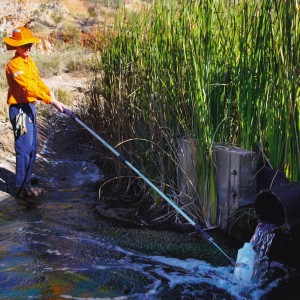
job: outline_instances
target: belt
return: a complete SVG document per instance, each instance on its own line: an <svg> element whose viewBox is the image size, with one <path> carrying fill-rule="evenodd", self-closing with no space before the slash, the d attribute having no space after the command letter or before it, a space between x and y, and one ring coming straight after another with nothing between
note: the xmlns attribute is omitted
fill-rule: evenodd
<svg viewBox="0 0 300 300"><path fill-rule="evenodd" d="M31 104L36 105L36 101L32 102L25 102L13 104L10 104L10 106L20 106L28 104Z"/></svg>

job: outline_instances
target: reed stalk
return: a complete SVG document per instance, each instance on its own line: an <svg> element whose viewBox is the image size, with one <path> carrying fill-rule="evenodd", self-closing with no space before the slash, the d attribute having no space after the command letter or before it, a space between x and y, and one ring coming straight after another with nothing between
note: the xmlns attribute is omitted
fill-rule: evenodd
<svg viewBox="0 0 300 300"><path fill-rule="evenodd" d="M130 15L125 10L121 10L113 28L106 35L106 47L101 54L95 80L91 86L90 112L99 118L99 125L109 141L116 145L123 141L118 149L144 171L162 190L184 206L193 217L209 227L216 224L217 201L214 163L212 157L213 143L228 143L259 152L264 163L285 171L291 181L300 180L299 115L299 0L284 1L256 0L225 1L215 0L172 1L153 1L153 6L142 10L139 14ZM195 197L188 203L180 203L178 182L176 178L180 164L177 147L178 141L182 137L192 140L195 146L190 149L195 155L194 163L197 174L193 187ZM118 167L118 174L124 175L125 170Z"/></svg>

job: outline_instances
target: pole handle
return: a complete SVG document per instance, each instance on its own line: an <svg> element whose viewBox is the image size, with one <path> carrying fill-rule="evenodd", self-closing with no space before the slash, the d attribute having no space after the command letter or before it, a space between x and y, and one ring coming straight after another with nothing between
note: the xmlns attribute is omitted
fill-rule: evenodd
<svg viewBox="0 0 300 300"><path fill-rule="evenodd" d="M194 226L194 227L201 235L205 237L208 241L213 242L213 238L198 224L196 223Z"/></svg>
<svg viewBox="0 0 300 300"><path fill-rule="evenodd" d="M69 116L73 119L75 120L76 117L73 112L68 109L64 107L63 108L63 113L64 113Z"/></svg>

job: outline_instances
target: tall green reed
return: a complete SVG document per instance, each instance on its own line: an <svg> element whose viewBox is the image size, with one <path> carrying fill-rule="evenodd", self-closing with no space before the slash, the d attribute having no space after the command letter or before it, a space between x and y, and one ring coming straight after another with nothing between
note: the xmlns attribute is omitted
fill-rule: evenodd
<svg viewBox="0 0 300 300"><path fill-rule="evenodd" d="M240 46L238 65L239 76L235 79L235 88L237 92L237 101L239 105L238 115L240 119L239 142L242 146L248 149L256 148L257 143L263 156L265 163L277 169L284 170L291 181L299 180L300 176L299 172L300 168L299 159L300 150L299 145L299 95L296 90L299 89L299 34L298 30L299 22L299 7L296 1L276 1L266 0L255 3L251 6L243 3L242 25L241 36L238 41Z"/></svg>
<svg viewBox="0 0 300 300"><path fill-rule="evenodd" d="M118 147L121 152L135 162L165 192L176 200L194 217L208 226L216 224L217 199L215 181L215 169L212 153L214 143L228 143L259 151L264 162L285 171L291 181L300 179L299 116L299 5L297 1L246 1L195 0L191 1L153 1L153 6L133 15L121 10L112 29L106 33L106 45L99 59L99 69L91 86L89 113L100 118L99 127L108 140ZM197 180L192 183L193 194L189 203L180 199L177 177L178 171L181 167L177 145L180 138L191 141ZM130 177L129 173L116 164L117 174ZM188 170L183 170L187 176Z"/></svg>

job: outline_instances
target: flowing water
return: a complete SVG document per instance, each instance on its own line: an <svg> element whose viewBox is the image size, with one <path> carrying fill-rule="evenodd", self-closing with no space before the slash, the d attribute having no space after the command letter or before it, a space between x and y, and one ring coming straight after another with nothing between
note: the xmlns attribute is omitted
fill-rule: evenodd
<svg viewBox="0 0 300 300"><path fill-rule="evenodd" d="M94 166L84 167L85 173L80 176L75 172L71 179L50 177L48 182L53 186L60 186L60 190L48 190L37 203L25 205L14 200L7 204L2 203L2 219L0 237L0 291L1 299L260 299L277 285L276 280L261 288L259 284L250 286L236 281L233 275L233 266L215 266L197 258L187 258L190 254L174 255L176 246L181 247L180 241L184 241L183 234L171 232L162 232L125 227L99 218L93 207L98 192L89 187L68 186L69 180L74 182L77 177L81 180L92 181L96 176ZM65 162L70 169L86 164L78 162ZM63 162L60 160L51 165L62 167ZM196 241L191 247L197 247ZM62 181L66 185L62 189Z"/></svg>
<svg viewBox="0 0 300 300"><path fill-rule="evenodd" d="M273 240L275 236L275 231L277 227L275 224L260 222L257 226L254 234L251 240L251 243L256 254L254 265L253 279L257 281L261 281L266 279L269 271L269 254L271 245Z"/></svg>
<svg viewBox="0 0 300 300"><path fill-rule="evenodd" d="M134 228L102 219L94 208L98 200L98 192L91 185L103 175L92 163L78 159L51 158L45 155L38 160L38 175L42 178L40 183L48 189L38 201L27 204L13 198L0 202L0 299L158 299L268 299L268 293L278 288L280 280L276 279L262 285L258 282L250 285L239 282L233 276L234 266L223 263L218 265L216 249L205 240L185 233ZM206 259L198 251L201 247L207 249ZM263 248L259 237L257 244L266 255L268 250Z"/></svg>
<svg viewBox="0 0 300 300"><path fill-rule="evenodd" d="M71 192L60 192L61 197L57 200L57 193L49 193L42 203L33 207L25 207L19 210L17 215L7 214L10 218L1 225L0 242L0 291L1 299L241 299L245 286L235 281L232 275L233 266L216 267L199 259L184 259L159 255L148 255L149 250L141 251L136 251L136 244L151 243L148 237L150 232L146 230L138 232L132 229L117 228L114 224L100 220L94 213L92 209L92 193L83 190L77 193ZM266 290L261 290L258 286L251 294L252 299L260 299ZM151 232L153 241L160 232Z"/></svg>

